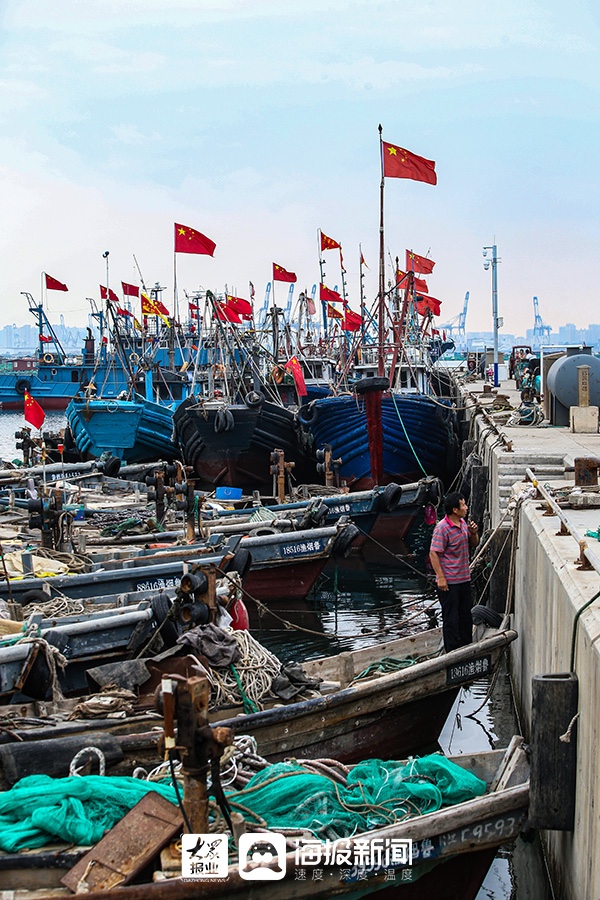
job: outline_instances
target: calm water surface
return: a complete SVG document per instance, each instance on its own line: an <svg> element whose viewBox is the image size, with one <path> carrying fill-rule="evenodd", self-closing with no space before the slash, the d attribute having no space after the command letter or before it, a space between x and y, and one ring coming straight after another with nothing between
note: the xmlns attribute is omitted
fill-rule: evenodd
<svg viewBox="0 0 600 900"><path fill-rule="evenodd" d="M281 616L297 627L255 631L257 638L285 661L329 655L395 638L416 629L423 630L438 624L439 608L431 588L421 574L423 567L418 558L427 547L430 531L423 525L417 532L411 547L416 553L407 566L380 548L370 547L365 556L331 564L326 570L309 601L298 615L282 609ZM440 737L440 746L446 752L456 754L507 746L512 735L519 732L507 673L505 667L497 679L490 696L490 679L486 678L461 691ZM477 900L552 900L552 894L546 878L539 842L525 843L519 839L513 848L501 848L480 890ZM26 424L21 413L0 412L0 459L13 460L21 455L16 451L14 433ZM57 431L65 424L64 412L49 412L42 430Z"/></svg>

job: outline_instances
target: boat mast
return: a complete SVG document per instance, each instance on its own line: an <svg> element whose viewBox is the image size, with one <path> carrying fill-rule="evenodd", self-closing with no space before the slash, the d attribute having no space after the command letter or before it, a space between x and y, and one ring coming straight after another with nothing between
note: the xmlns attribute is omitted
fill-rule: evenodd
<svg viewBox="0 0 600 900"><path fill-rule="evenodd" d="M378 302L378 376L384 376L384 309L385 287L384 248L384 181L383 166L382 125L378 126L380 141L381 175L380 192L380 215L379 238L379 279Z"/></svg>

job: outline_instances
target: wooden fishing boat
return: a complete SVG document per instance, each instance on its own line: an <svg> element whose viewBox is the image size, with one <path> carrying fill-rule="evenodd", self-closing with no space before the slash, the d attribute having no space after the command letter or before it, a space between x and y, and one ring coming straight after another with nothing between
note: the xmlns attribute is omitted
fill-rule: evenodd
<svg viewBox="0 0 600 900"><path fill-rule="evenodd" d="M256 739L263 755L269 759L334 757L347 764L369 757L395 758L434 747L461 686L467 685L491 673L504 650L518 636L506 620L499 629L486 628L473 643L446 654L440 652L442 637L438 628L357 650L302 663L308 680L323 679L318 694L284 704L278 696L263 700L263 710L245 715L242 706L223 708L210 712L210 722L231 728L235 734L249 734ZM53 766L48 772L66 775L73 752L90 744L89 730L109 741L110 734L150 733L155 717L144 718L144 710L154 710L154 692L159 672L193 673L196 660L190 655L162 660L138 660L135 673L127 667L121 675L112 667L106 677L124 687L138 687L142 695L136 709L137 723L100 719L92 723L69 723L69 727L37 723L35 729L16 727L9 735L0 731L0 784L6 784L6 773L2 771L3 748L10 742L11 768L19 777L46 769L28 769L28 750L22 742L74 739L79 735L79 744L69 744L68 750L55 743L44 755ZM148 765L155 759L156 733L134 743L136 763ZM123 753L114 737L111 746L122 774ZM63 771L55 768L62 757ZM42 765L38 753L35 766Z"/></svg>
<svg viewBox="0 0 600 900"><path fill-rule="evenodd" d="M117 894L127 900L191 900L196 897L254 899L259 896L275 900L287 900L291 897L318 900L338 896L352 900L373 895L411 900L441 900L474 900L497 847L516 838L526 825L529 801L529 767L522 737L514 737L506 750L492 750L450 758L457 772L473 786L468 799L424 813L328 842L297 830L285 829L285 853L277 827L252 837L267 842L270 834L279 836L271 864L261 864L278 875L277 880L249 880L248 873L262 866L247 864L253 857L240 853L241 863L231 851L223 878L179 878L178 857L167 848L146 872L146 878L119 887ZM0 868L5 886L27 890L29 900L73 895L61 885L61 878L72 886L86 869L85 848L53 846L34 851L0 853ZM98 900L114 900L115 890L102 889L102 884L122 884L125 877L108 870L103 862L89 877L95 883L93 893ZM138 855L144 854L148 833L146 828L143 841L125 829L125 836L132 848L138 845ZM81 860L77 870L67 876L69 869ZM176 815L170 829L177 831ZM228 798L235 804L235 793ZM154 869L154 881L149 880Z"/></svg>
<svg viewBox="0 0 600 900"><path fill-rule="evenodd" d="M447 654L441 653L441 629L433 629L378 645L304 662L303 668L308 677L323 678L322 695L242 716L241 708L217 713L214 720L233 729L237 733L250 733L256 738L263 754L270 759L279 760L291 755L300 758L318 758L331 755L343 762L353 762L366 757L394 758L433 746L436 742L460 688L490 673L504 650L518 635L506 623L498 629L486 629L482 638ZM382 674L390 660L400 661L400 667Z"/></svg>
<svg viewBox="0 0 600 900"><path fill-rule="evenodd" d="M234 552L238 546L247 552L249 570L245 576L245 590L261 602L274 598L289 600L305 598L331 556L346 553L358 535L358 529L342 516L337 525L282 533L264 533L251 536L232 535L227 539L219 540L215 534L210 541L179 547L156 548L130 547L122 554L114 552L94 563L91 572L40 577L25 576L0 585L0 599L12 599L23 604L39 598L42 591L59 592L70 599L90 599L96 596L137 591L169 589L177 585L185 569L197 563L219 565L225 554Z"/></svg>

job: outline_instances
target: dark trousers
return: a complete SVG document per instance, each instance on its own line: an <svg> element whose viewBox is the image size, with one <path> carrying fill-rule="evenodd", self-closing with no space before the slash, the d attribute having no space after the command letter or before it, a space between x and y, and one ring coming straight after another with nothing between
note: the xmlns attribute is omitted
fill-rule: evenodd
<svg viewBox="0 0 600 900"><path fill-rule="evenodd" d="M472 625L471 610L472 606L471 591L471 581L448 585L448 591L438 590L438 596L440 601L442 613L442 626L444 646L446 652L471 643L472 639Z"/></svg>

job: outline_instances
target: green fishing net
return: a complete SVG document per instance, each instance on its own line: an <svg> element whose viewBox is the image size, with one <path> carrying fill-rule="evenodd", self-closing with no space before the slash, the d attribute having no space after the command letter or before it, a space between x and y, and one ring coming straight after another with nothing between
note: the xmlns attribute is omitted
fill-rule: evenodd
<svg viewBox="0 0 600 900"><path fill-rule="evenodd" d="M241 812L249 822L262 825L275 830L282 829L307 830L319 838L333 840L397 822L477 797L485 793L486 783L437 753L403 763L394 761L368 760L353 767L344 785L325 776L311 773L296 763L279 763L254 775L243 790L227 794L230 805Z"/></svg>
<svg viewBox="0 0 600 900"><path fill-rule="evenodd" d="M0 849L9 852L26 848L37 848L54 840L83 845L93 845L140 800L150 791L156 791L171 802L177 803L173 786L150 782L130 777L108 776L73 776L57 779L44 775L34 775L22 779L9 790L0 793Z"/></svg>

